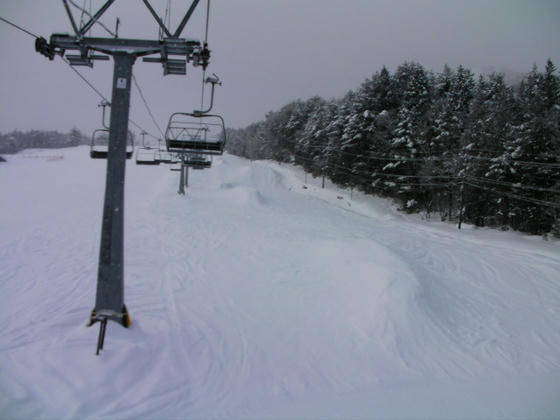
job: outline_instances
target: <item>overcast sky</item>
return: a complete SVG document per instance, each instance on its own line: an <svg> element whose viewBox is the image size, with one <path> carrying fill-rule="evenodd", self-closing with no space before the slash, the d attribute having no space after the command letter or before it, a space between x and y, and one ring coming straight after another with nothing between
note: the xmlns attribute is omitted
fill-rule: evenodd
<svg viewBox="0 0 560 420"><path fill-rule="evenodd" d="M216 88L215 111L221 113L231 127L239 128L262 119L266 113L296 99L319 95L326 98L340 97L386 65L392 72L405 61L416 61L439 73L446 63L453 67L461 64L475 71L495 70L527 73L535 63L542 69L548 57L560 68L560 0L383 0L211 0L209 43L212 55L208 73L217 72L224 84ZM53 129L66 132L74 126L87 133L101 125L100 98L58 57L52 62L34 51L34 39L0 21L0 133L14 130ZM164 131L170 113L200 108L202 69L189 67L187 76L163 76L161 65L139 61L134 66L134 73L159 124ZM72 32L61 0L0 0L0 15L45 38L56 32ZM120 17L120 37L157 39L157 25L140 0L118 0L101 19L107 26L114 27L116 16ZM93 69L78 67L79 71L110 100L113 63L97 61ZM154 135L160 133L146 111L137 91L133 88L130 117ZM204 38L206 0L202 0L183 34L190 38ZM192 0L173 0L171 27L175 28ZM151 0L155 9L163 14L166 0ZM92 36L108 36L100 27L96 26ZM92 0L94 10L105 1Z"/></svg>

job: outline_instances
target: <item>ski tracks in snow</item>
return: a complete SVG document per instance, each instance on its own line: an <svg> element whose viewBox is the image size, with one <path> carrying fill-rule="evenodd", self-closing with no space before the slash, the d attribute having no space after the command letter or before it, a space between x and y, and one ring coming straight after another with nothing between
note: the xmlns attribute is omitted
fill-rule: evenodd
<svg viewBox="0 0 560 420"><path fill-rule="evenodd" d="M340 196L341 190L301 189L293 169L268 162L250 162L230 156L215 158L211 170L191 171L186 197L177 195L177 176L163 167L127 166L125 233L125 299L133 321L129 330L110 322L102 357L93 356L97 330L83 327L93 303L100 226L104 164L88 160L85 147L65 151L70 159L42 167L51 177L19 176L15 165L2 168L25 184L9 192L13 199L0 230L1 342L0 408L16 417L238 418L243 417L369 417L373 414L431 417L443 412L426 408L420 394L439 402L441 393L460 381L474 381L465 389L471 397L447 391L460 407L469 408L483 396L477 386L493 375L503 382L525 383L525 377L560 375L559 259L556 247L522 237L504 238L505 233L469 230L457 231L448 226L412 221L381 205L370 210ZM34 187L45 204L42 216L31 212ZM413 411L399 410L411 390ZM68 179L68 171L78 166L85 168L81 176ZM504 411L486 400L495 411L481 411L479 418Z"/></svg>
<svg viewBox="0 0 560 420"><path fill-rule="evenodd" d="M447 353L454 348L456 352L462 353L461 357L449 357L443 353L441 358L432 358L432 362L442 366L449 360L462 360L461 365L456 367L450 376L456 376L462 369L466 375L480 375L492 370L501 373L521 372L530 375L560 372L560 360L556 357L551 357L560 344L560 335L556 333L554 325L560 325L560 318L556 308L560 297L560 286L551 281L560 270L560 262L549 253L531 250L531 242L500 242L499 232L485 232L491 236L497 236L498 241L480 241L476 235L463 234L459 232L442 233L440 229L423 228L404 223L394 226L380 236L385 244L408 265L421 285L418 297L421 302L418 308L429 321L417 320L418 326L435 325L442 337L434 336L432 341L440 343L447 341L451 345L445 348ZM394 241L399 237L406 237L406 241ZM395 235L394 230L401 230L403 235ZM549 338L545 341L539 340L544 336ZM539 308L538 315L534 308Z"/></svg>

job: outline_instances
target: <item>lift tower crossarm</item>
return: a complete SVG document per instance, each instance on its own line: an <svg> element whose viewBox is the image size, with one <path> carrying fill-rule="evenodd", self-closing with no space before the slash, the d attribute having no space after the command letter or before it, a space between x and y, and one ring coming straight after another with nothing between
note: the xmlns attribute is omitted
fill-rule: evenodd
<svg viewBox="0 0 560 420"><path fill-rule="evenodd" d="M165 55L177 55L188 56L192 54L196 47L200 47L200 41L196 39L173 39L169 41L145 40L119 38L115 39L109 38L95 38L85 37L80 39L79 37L63 34L52 34L50 40L50 44L59 49L64 50L81 50L84 48L95 50L107 54L113 54L114 52L123 51L139 56L143 56L162 52L166 49ZM173 48L167 47L171 43L173 44Z"/></svg>
<svg viewBox="0 0 560 420"><path fill-rule="evenodd" d="M52 34L50 40L49 47L56 53L63 55L66 50L79 50L81 55L66 55L72 65L84 65L93 67L93 60L100 59L109 59L105 56L89 54L91 50L110 55L120 52L126 52L137 57L160 53L160 58L150 57L144 58L144 61L161 63L164 70L164 75L171 74L177 74L182 75L186 74L186 63L192 61L193 65L204 65L205 61L199 60L197 55L200 51L201 42L197 39L169 38L162 40L147 40L116 38L77 37L65 34ZM172 59L167 56L176 56L185 57L185 59Z"/></svg>

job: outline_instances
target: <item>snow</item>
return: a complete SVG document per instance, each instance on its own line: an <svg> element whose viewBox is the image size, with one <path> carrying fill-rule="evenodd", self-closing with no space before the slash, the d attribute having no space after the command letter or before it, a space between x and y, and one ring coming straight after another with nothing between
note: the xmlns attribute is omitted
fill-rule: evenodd
<svg viewBox="0 0 560 420"><path fill-rule="evenodd" d="M401 214L384 200L345 191L329 185L321 190L319 178L302 188L304 175L298 168L270 162L251 162L228 155L214 159L210 170L190 172L187 196L177 195L178 175L164 165L153 167L127 164L125 215L125 299L133 321L130 330L109 322L103 354L94 356L98 329L84 326L94 302L106 162L89 159L86 146L55 151L65 159L19 159L9 155L0 168L0 309L0 418L559 418L560 409L560 244L514 233L455 226ZM33 155L52 156L53 151L34 151Z"/></svg>

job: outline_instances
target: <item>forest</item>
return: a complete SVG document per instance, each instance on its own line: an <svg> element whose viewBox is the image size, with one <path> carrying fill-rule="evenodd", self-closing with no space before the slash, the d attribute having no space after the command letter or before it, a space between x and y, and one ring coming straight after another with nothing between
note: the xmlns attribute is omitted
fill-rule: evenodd
<svg viewBox="0 0 560 420"><path fill-rule="evenodd" d="M515 87L506 83L503 74L476 75L467 68L460 66L455 69L446 66L440 74L428 71L419 63L405 62L392 74L384 67L363 82L357 90L348 92L343 98L327 100L317 96L304 100L299 99L266 114L265 119L241 129L229 129L227 148L230 153L253 159L270 159L299 165L314 176L325 176L338 185L393 199L403 212L422 212L427 218L435 215L443 220L501 229L511 229L532 234L560 236L560 78L552 61L548 59L542 72L536 65Z"/></svg>
<svg viewBox="0 0 560 420"><path fill-rule="evenodd" d="M22 150L30 148L60 148L76 146L82 144L89 144L90 140L81 132L77 128L73 128L67 133L61 133L57 131L49 131L37 130L21 131L17 130L3 135L0 132L0 153L11 154L16 153Z"/></svg>

